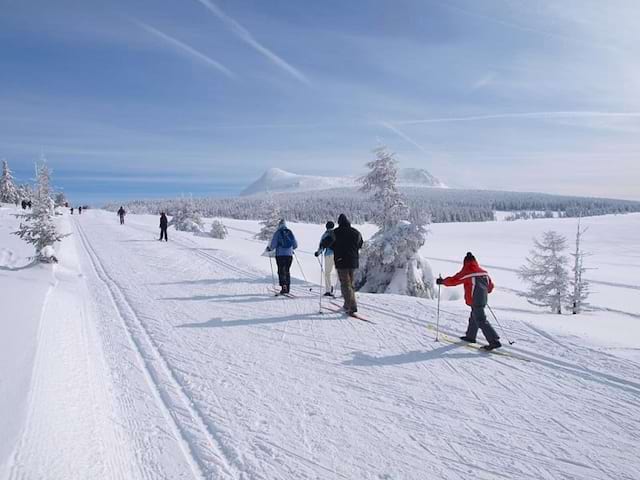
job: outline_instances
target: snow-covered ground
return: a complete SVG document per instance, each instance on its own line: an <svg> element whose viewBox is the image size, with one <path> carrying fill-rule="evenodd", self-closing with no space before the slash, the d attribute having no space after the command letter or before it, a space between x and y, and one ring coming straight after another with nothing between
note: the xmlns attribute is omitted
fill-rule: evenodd
<svg viewBox="0 0 640 480"><path fill-rule="evenodd" d="M490 300L508 336L517 342L502 355L486 353L448 341L434 342L436 302L389 295L359 295L361 312L376 324L353 320L327 310L319 314L319 269L313 255L322 227L291 224L300 241L299 259L308 283L294 262L296 298L275 298L266 291L272 280L268 258L259 256L265 245L253 239L257 222L225 220L230 236L222 241L169 230L169 243L158 243L157 217L130 215L122 227L114 214L98 210L58 218L60 228L71 233L58 248L60 264L20 269L31 251L8 233L17 226L10 207L0 209L0 479L50 478L425 479L433 478L594 479L635 479L640 477L640 352L637 337L640 330L640 284L636 276L640 260L640 214L582 219L589 228L584 245L591 255L594 311L577 316L548 314L515 295L523 286L514 274L531 245L531 238L552 227L572 238L576 221L560 219L528 221L433 225L423 253L432 260L434 272L453 273L468 249L491 271L498 288ZM443 295L440 329L451 338L464 330L467 312L459 293L449 288ZM361 227L366 237L374 233L371 226Z"/></svg>

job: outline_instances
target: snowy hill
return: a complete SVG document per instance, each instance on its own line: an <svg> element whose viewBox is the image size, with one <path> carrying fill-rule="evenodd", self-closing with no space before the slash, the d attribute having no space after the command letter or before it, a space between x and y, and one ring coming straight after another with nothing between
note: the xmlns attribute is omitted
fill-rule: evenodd
<svg viewBox="0 0 640 480"><path fill-rule="evenodd" d="M358 186L357 177L336 177L301 175L293 173L277 168L270 168L258 179L241 192L242 196L271 192L298 192ZM425 169L409 168L399 169L398 185L402 186L425 187L445 187L447 186Z"/></svg>
<svg viewBox="0 0 640 480"><path fill-rule="evenodd" d="M440 342L434 342L437 301L389 295L357 294L361 312L375 324L344 317L334 303L320 303L318 284L304 282L302 268L310 281L321 275L313 253L323 226L291 223L299 242L299 268L292 269L294 298L275 297L268 291L273 279L268 258L260 256L265 244L253 239L260 226L256 221L224 220L230 237L220 241L170 229L168 243L158 242L157 215L128 215L123 226L111 212L93 210L56 219L62 231L73 233L59 245L59 265L23 268L31 251L10 234L16 227L15 208L0 208L0 302L3 314L0 323L0 479L62 478L331 479L636 479L640 464L637 453L640 424L640 355L637 347L640 289L637 280L640 214L587 218L594 273L593 311L583 315L554 315L530 305L516 294L522 287L514 270L530 248L531 237L551 228L566 234L575 230L575 219L434 225L422 253L430 258L435 272L452 273L460 266L461 256L470 247L492 274L497 287L490 300L500 320L499 333L517 342L492 355L453 340L464 330L468 311L457 289L443 289L439 320ZM366 224L359 227L368 239L375 229Z"/></svg>
<svg viewBox="0 0 640 480"><path fill-rule="evenodd" d="M246 188L241 193L242 196L270 192L292 192L318 190L345 187L352 187L356 185L356 180L352 178L329 177L300 175L296 174L277 168L270 168L261 177Z"/></svg>

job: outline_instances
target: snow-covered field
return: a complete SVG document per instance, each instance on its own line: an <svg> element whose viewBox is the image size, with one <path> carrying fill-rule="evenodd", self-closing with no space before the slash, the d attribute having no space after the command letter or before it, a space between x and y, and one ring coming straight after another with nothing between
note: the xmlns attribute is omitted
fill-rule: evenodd
<svg viewBox="0 0 640 480"><path fill-rule="evenodd" d="M433 225L423 253L430 258L435 273L453 274L469 249L491 273L498 287L490 301L508 336L517 343L504 348L505 355L488 354L447 341L433 342L437 302L390 295L359 295L360 309L375 325L327 311L319 314L318 295L319 268L313 255L322 227L291 224L300 241L299 259L308 283L294 262L296 298L275 298L266 291L272 280L268 258L259 256L265 245L252 239L257 222L224 220L231 235L222 241L169 230L169 243L157 242L157 217L130 215L122 227L114 214L98 210L57 218L61 230L73 233L58 246L59 265L22 268L32 251L9 233L16 227L13 208L0 208L0 478L22 479L45 478L419 479L500 478L527 479L640 479L640 280L640 214L582 219L590 229L583 240L592 270L594 311L576 316L548 314L515 295L523 286L513 271L521 265L535 235L552 228L572 238L576 225L569 219ZM443 290L441 331L452 337L465 330L467 313L459 291ZM361 227L366 237L374 232L371 226Z"/></svg>

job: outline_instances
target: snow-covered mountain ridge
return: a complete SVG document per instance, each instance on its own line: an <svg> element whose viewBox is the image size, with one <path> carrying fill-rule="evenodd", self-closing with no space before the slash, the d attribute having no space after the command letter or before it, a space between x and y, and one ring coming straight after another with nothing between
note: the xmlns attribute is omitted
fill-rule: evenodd
<svg viewBox="0 0 640 480"><path fill-rule="evenodd" d="M295 192L347 187L354 187L358 185L357 177L339 177L304 175L296 174L277 168L270 168L259 178L241 192L242 196L271 192ZM399 169L398 185L446 188L445 184L425 169L411 168Z"/></svg>

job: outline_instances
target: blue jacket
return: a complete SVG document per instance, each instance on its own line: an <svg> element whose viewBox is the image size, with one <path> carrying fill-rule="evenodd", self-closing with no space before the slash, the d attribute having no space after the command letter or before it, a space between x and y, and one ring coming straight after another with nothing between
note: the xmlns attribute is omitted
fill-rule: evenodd
<svg viewBox="0 0 640 480"><path fill-rule="evenodd" d="M297 241L292 231L289 230L293 242L293 246L288 248L281 246L284 241L284 231L288 229L286 225L280 225L274 234L272 238L271 242L269 246L271 250L275 250L277 256L293 256L293 252L298 246Z"/></svg>
<svg viewBox="0 0 640 480"><path fill-rule="evenodd" d="M325 231L321 238L319 250L323 250L322 245L324 241L328 238L332 238L333 240L333 229ZM334 254L333 249L325 246L324 251L324 256L333 256Z"/></svg>

